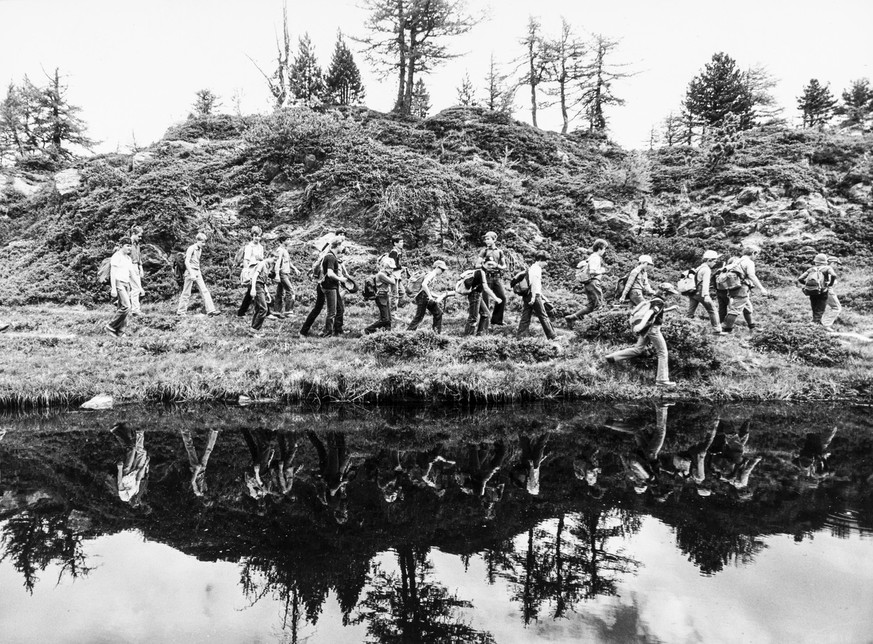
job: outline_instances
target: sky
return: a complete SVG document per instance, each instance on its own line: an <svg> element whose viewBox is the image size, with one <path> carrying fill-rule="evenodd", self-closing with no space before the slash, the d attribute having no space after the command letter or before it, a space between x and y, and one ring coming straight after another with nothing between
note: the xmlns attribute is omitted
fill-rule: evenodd
<svg viewBox="0 0 873 644"><path fill-rule="evenodd" d="M707 0L614 0L598 3L569 0L468 0L469 8L484 18L472 31L451 41L451 48L460 55L426 77L434 112L458 103L456 90L465 74L482 89L491 53L507 73L513 71L529 14L540 18L545 34L556 34L563 15L584 37L596 33L621 41L614 62L627 63L636 76L616 82L613 92L627 103L607 111L611 138L626 148L647 146L650 129L678 107L688 83L717 51L727 52L744 68L762 63L779 82L774 93L790 122L796 122L796 98L810 78L818 78L838 96L855 78L873 78L873 42L868 33L873 20L873 3L868 0L794 0L733 0L729 4ZM39 85L56 66L67 79L70 101L79 106L99 151L127 150L134 141L141 146L159 139L170 125L186 118L197 90L207 88L221 96L223 111L232 112L235 94L243 113L269 112L271 105L266 83L252 60L269 72L275 58L275 34L281 30L282 0L0 0L0 82L19 82L26 74ZM359 6L362 0L286 0L292 39L308 31L323 65L328 66L338 29L348 36L361 36L366 11ZM387 112L392 106L397 84L393 77L383 78L361 54L359 45L349 40L364 77L368 107ZM539 125L545 129L560 129L560 117L556 107L543 111ZM523 90L517 93L515 119L531 121Z"/></svg>

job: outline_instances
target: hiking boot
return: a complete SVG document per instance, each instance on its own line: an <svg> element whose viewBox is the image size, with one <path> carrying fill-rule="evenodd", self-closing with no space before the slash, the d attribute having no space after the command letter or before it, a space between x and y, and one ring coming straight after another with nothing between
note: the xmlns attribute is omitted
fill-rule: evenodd
<svg viewBox="0 0 873 644"><path fill-rule="evenodd" d="M727 334L727 332L721 329L714 329L713 331L713 335L723 335Z"/></svg>
<svg viewBox="0 0 873 644"><path fill-rule="evenodd" d="M574 327L574 323L576 320L575 316L571 315L567 316L565 316L564 321L566 328L572 330Z"/></svg>
<svg viewBox="0 0 873 644"><path fill-rule="evenodd" d="M667 380L669 381L658 381L655 383L657 386L666 387L676 387L677 383L675 381L671 381Z"/></svg>
<svg viewBox="0 0 873 644"><path fill-rule="evenodd" d="M114 336L118 337L118 332L110 326L108 324L104 326L104 330L106 330L106 331Z"/></svg>
<svg viewBox="0 0 873 644"><path fill-rule="evenodd" d="M722 331L723 334L730 334L733 332L733 328L728 328L722 327L721 331Z"/></svg>
<svg viewBox="0 0 873 644"><path fill-rule="evenodd" d="M210 317L216 317L221 315L219 311L217 310L215 310L208 313L209 318Z"/></svg>
<svg viewBox="0 0 873 644"><path fill-rule="evenodd" d="M611 356L607 356L605 359L606 362L610 365L614 365L617 363L616 362L615 358Z"/></svg>

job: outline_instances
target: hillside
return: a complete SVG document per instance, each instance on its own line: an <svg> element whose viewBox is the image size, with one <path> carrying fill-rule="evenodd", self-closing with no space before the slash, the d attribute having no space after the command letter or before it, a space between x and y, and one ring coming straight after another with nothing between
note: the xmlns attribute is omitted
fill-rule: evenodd
<svg viewBox="0 0 873 644"><path fill-rule="evenodd" d="M368 264L372 252L387 247L390 234L399 231L408 237L413 261L444 256L454 270L462 269L486 229L497 229L517 262L530 257L532 249L546 247L557 258L551 272L558 281L596 235L610 239L619 253L611 259L620 269L641 251L653 254L663 277L675 278L675 270L695 261L704 245L725 249L749 238L763 243L765 266L796 269L808 262L814 250L844 256L869 256L873 243L871 191L873 137L781 129L757 129L742 133L734 157L714 166L706 148L671 147L644 154L629 153L601 138L545 132L478 108L451 108L425 120L402 120L359 107L324 113L299 108L262 117L215 116L189 120L169 129L163 140L134 154L109 154L78 161L74 167L55 174L0 168L0 297L7 305L50 301L88 304L105 300L93 278L98 263L112 251L114 241L133 224L144 225L150 296L169 297L174 291L169 257L201 229L211 234L204 260L220 300L235 288L236 269L229 264L249 225L287 229L302 243L295 259L305 265L313 250L306 243L334 225L345 225L355 246L352 265Z"/></svg>

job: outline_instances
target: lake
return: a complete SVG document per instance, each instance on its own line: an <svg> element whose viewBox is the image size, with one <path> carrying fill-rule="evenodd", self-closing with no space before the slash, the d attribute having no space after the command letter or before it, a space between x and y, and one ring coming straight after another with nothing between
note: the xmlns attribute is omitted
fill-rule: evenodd
<svg viewBox="0 0 873 644"><path fill-rule="evenodd" d="M0 415L0 639L4 642L775 642L872 642L873 631L873 408L846 406L722 406L588 403L487 408L347 407L308 408L191 406Z"/></svg>

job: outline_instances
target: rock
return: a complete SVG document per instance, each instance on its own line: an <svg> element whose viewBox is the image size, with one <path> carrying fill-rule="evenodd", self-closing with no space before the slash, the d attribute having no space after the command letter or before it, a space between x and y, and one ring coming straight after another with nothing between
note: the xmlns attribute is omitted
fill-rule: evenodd
<svg viewBox="0 0 873 644"><path fill-rule="evenodd" d="M150 151L140 151L133 155L131 159L132 163L135 167L141 165L150 161L154 158L154 153Z"/></svg>
<svg viewBox="0 0 873 644"><path fill-rule="evenodd" d="M32 240L15 240L8 243L7 247L11 249L18 248L22 248L22 249L31 247L35 242Z"/></svg>
<svg viewBox="0 0 873 644"><path fill-rule="evenodd" d="M806 209L813 215L823 215L828 214L830 208L826 199L820 193L813 193L808 196Z"/></svg>
<svg viewBox="0 0 873 644"><path fill-rule="evenodd" d="M596 213L600 213L605 211L609 211L614 210L615 206L614 202L607 200L601 200L592 198L591 201L593 209Z"/></svg>
<svg viewBox="0 0 873 644"><path fill-rule="evenodd" d="M303 163L305 172L309 173L317 169L318 165L317 158L312 154L305 155Z"/></svg>
<svg viewBox="0 0 873 644"><path fill-rule="evenodd" d="M81 185L82 178L79 169L71 168L59 172L54 175L55 188L60 195L65 195L76 191Z"/></svg>
<svg viewBox="0 0 873 644"><path fill-rule="evenodd" d="M34 184L21 177L14 177L11 186L12 191L28 198L36 194L42 187L38 184Z"/></svg>
<svg viewBox="0 0 873 644"><path fill-rule="evenodd" d="M111 395L100 394L95 396L80 406L80 409L93 410L101 410L112 409L114 405L114 401Z"/></svg>
<svg viewBox="0 0 873 644"><path fill-rule="evenodd" d="M856 203L867 204L871 199L871 193L873 193L871 186L860 183L856 183L849 188L847 192L849 198ZM4 182L0 179L0 186Z"/></svg>
<svg viewBox="0 0 873 644"><path fill-rule="evenodd" d="M748 205L759 200L761 196L761 188L754 186L743 188L739 194L736 197L737 202L742 205Z"/></svg>
<svg viewBox="0 0 873 644"><path fill-rule="evenodd" d="M723 220L727 223L746 223L754 221L759 218L759 212L753 208L746 206L742 206L722 213Z"/></svg>

